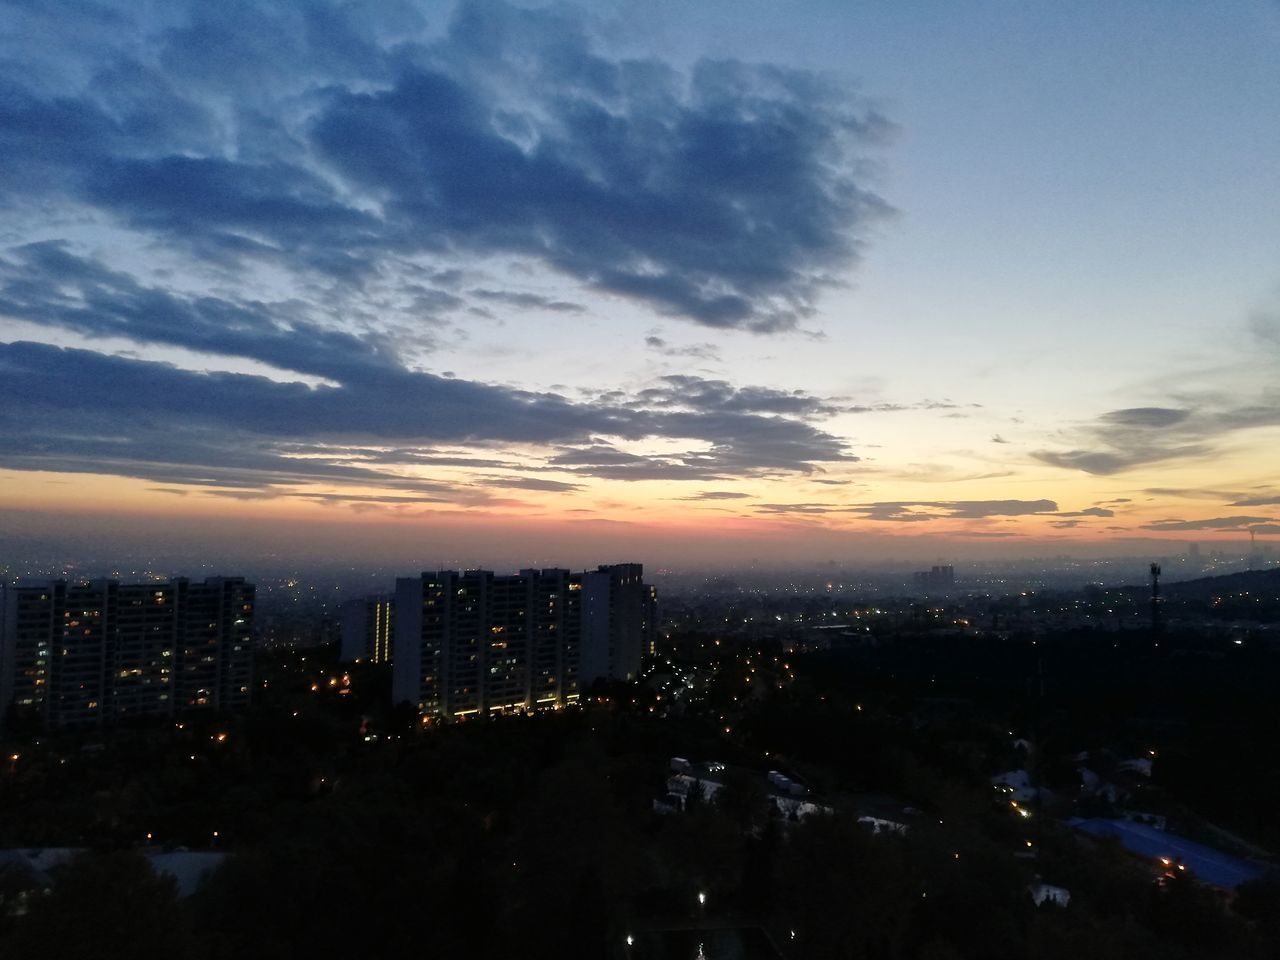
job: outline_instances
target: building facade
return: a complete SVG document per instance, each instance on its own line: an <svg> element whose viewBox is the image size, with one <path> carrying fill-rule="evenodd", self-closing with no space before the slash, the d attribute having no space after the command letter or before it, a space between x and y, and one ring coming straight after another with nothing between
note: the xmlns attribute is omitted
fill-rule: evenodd
<svg viewBox="0 0 1280 960"><path fill-rule="evenodd" d="M640 564L625 564L578 575L562 569L523 570L514 575L499 576L490 571L439 571L397 580L393 665L393 701L413 703L422 716L451 719L515 711L553 709L577 702L582 686L598 678L628 679L638 675L646 639L646 596Z"/></svg>
<svg viewBox="0 0 1280 960"><path fill-rule="evenodd" d="M650 585L645 585L643 599L643 641L645 657L657 657L660 635L660 614L657 587Z"/></svg>
<svg viewBox="0 0 1280 960"><path fill-rule="evenodd" d="M346 604L342 612L341 627L341 659L345 662L356 662L391 663L395 623L395 610L394 595L380 594L359 598Z"/></svg>
<svg viewBox="0 0 1280 960"><path fill-rule="evenodd" d="M581 662L581 682L585 688L598 680L628 681L637 678L646 648L646 596L648 591L643 582L643 568L641 564L603 565L583 575L583 636Z"/></svg>
<svg viewBox="0 0 1280 960"><path fill-rule="evenodd" d="M165 583L124 584L111 580L84 582L57 581L4 587L0 594L0 722L12 712L53 728L104 725L135 717L168 716L185 709L235 710L248 704L252 682L254 587L240 578L210 578L199 584L181 578Z"/></svg>
<svg viewBox="0 0 1280 960"><path fill-rule="evenodd" d="M928 571L920 571L913 574L914 583L917 588L928 590L948 590L955 586L955 574L954 567L950 565L935 565Z"/></svg>

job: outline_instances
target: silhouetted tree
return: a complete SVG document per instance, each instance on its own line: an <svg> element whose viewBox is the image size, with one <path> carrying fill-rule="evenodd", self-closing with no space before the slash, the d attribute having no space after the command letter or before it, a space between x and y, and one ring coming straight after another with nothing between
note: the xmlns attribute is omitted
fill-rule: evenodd
<svg viewBox="0 0 1280 960"><path fill-rule="evenodd" d="M49 895L31 898L28 913L15 924L0 953L7 960L41 960L66 957L117 957L135 960L170 960L191 956L192 941L176 896L176 882L170 877L157 875L144 857L134 852L88 853L55 870L55 883Z"/></svg>

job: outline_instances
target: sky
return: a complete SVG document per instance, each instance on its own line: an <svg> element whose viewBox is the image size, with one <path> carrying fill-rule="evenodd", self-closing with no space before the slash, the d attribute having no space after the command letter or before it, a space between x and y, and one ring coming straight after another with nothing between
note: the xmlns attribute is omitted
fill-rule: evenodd
<svg viewBox="0 0 1280 960"><path fill-rule="evenodd" d="M11 544L148 544L166 552L211 549L463 564L592 563L631 558L662 565L1088 554L1275 541L1280 528L1280 6L1271 1L1149 3L645 1L556 4L497 2L0 2L0 533Z"/></svg>

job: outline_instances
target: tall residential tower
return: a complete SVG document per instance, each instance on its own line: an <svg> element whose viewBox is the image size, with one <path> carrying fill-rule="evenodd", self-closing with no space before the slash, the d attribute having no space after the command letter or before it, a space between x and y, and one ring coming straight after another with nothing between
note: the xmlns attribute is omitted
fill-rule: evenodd
<svg viewBox="0 0 1280 960"><path fill-rule="evenodd" d="M392 658L395 607L393 595L378 594L354 599L343 607L341 623L341 659L345 662L361 661L377 663L390 663Z"/></svg>
<svg viewBox="0 0 1280 960"><path fill-rule="evenodd" d="M397 580L393 667L393 701L412 703L424 717L453 718L560 707L577 701L582 687L600 678L629 679L638 675L647 634L654 612L639 564L623 564L577 575L562 569L523 570L514 575L499 576L489 571L439 571Z"/></svg>
<svg viewBox="0 0 1280 960"><path fill-rule="evenodd" d="M187 707L232 710L248 704L252 680L254 587L240 578L210 578L199 584L182 579L162 583L124 584L111 580L84 582L57 581L4 587L0 594L0 722L12 711L52 727L96 726L138 716L168 716Z"/></svg>

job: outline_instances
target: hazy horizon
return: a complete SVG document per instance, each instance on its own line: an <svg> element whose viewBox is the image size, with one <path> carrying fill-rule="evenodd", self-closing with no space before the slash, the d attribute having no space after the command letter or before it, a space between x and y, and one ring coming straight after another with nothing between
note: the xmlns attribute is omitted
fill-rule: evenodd
<svg viewBox="0 0 1280 960"><path fill-rule="evenodd" d="M368 581L371 591L387 587L396 576L411 576L422 570L483 568L503 572L546 567L589 569L605 563L640 562L650 578L779 577L799 575L816 580L829 573L887 580L909 580L912 572L940 564L955 565L959 580L1002 573L1017 577L1046 573L1112 584L1145 582L1147 564L1155 559L1166 563L1166 579L1175 580L1247 569L1251 554L1249 541L1114 540L1104 544L1019 544L1017 551L1002 543L979 543L971 552L922 539L912 543L886 537L874 554L866 543L857 551L843 550L834 537L825 553L809 540L786 551L767 541L745 541L738 557L725 559L712 545L700 553L681 542L665 545L653 539L601 546L592 538L574 547L551 549L534 537L513 538L501 547L481 548L463 537L449 542L418 538L415 530L355 526L337 521L322 529L285 524L249 529L232 527L213 534L200 528L186 539L169 523L163 532L122 517L115 530L98 529L92 538L81 535L82 519L30 517L31 536L9 529L0 538L0 571L7 567L9 579L52 576L137 578L146 573L189 576L234 575L281 578L299 575L315 581L339 581L352 586ZM1269 567L1276 559L1270 546L1260 541L1253 559ZM59 535L48 534L58 519L68 521Z"/></svg>

